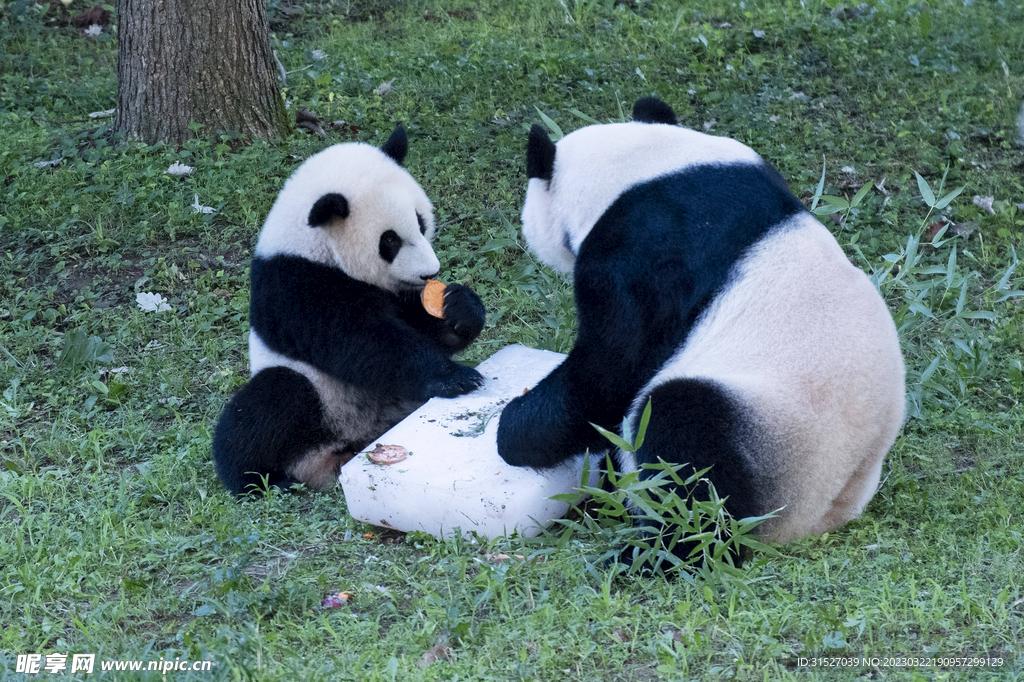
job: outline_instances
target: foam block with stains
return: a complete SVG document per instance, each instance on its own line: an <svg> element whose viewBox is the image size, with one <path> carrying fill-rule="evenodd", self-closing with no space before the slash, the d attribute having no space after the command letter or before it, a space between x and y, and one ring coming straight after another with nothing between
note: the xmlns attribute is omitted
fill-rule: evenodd
<svg viewBox="0 0 1024 682"><path fill-rule="evenodd" d="M496 436L500 412L506 403L537 383L566 358L562 354L515 345L504 348L476 367L487 380L483 388L454 399L433 398L373 443L406 448L410 455L398 463L387 465L376 464L363 452L343 467L340 476L350 514L361 521L403 531L424 531L438 537L452 536L456 529L492 537L518 530L522 535L530 536L566 513L569 505L549 499L553 495L571 492L579 488L583 467L582 454L555 468L543 471L509 466L497 455ZM590 485L595 485L603 453L592 456Z"/></svg>

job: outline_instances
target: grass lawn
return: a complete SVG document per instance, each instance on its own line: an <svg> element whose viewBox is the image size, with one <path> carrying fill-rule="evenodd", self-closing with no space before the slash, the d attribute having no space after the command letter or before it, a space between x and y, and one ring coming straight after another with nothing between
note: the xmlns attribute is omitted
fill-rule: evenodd
<svg viewBox="0 0 1024 682"><path fill-rule="evenodd" d="M1024 4L1019 0L876 0L850 7L817 1L522 0L269 2L275 51L288 72L286 98L329 122L326 139L299 132L278 143L243 146L229 133L175 147L126 144L110 135L110 118L87 118L116 104L116 43L108 26L97 38L47 21L35 4L0 1L0 622L0 682L52 676L16 673L17 654L97 654L96 673L62 673L66 679L223 680L1018 680L1024 678L1024 377L1024 154L1017 122L1024 93ZM295 493L237 502L218 483L210 457L210 436L223 405L247 377L248 267L254 238L282 182L302 160L328 144L355 139L381 144L398 120L410 129L409 169L436 204L443 279L475 287L489 310L488 326L463 358L474 363L512 342L567 352L576 330L571 285L526 253L517 218L525 190L525 130L545 116L565 133L595 120L620 121L638 96L663 97L689 127L738 138L771 160L809 206L825 166L821 216L855 264L874 275L899 327L908 370L908 421L885 466L884 483L862 517L833 533L792 543L747 565L742 580L710 582L649 578L621 580L592 560L595 536L438 542L427 536L387 534L350 518L342 493ZM211 660L206 672L99 672L100 660ZM143 311L135 295L160 293L172 310ZM543 555L544 561L494 563L484 553ZM447 639L446 659L421 667L423 653ZM960 667L948 657L986 657L999 667ZM354 594L347 605L322 609L321 600L342 590ZM188 177L164 173L174 161L196 168ZM854 658L857 664L825 669L815 665Z"/></svg>

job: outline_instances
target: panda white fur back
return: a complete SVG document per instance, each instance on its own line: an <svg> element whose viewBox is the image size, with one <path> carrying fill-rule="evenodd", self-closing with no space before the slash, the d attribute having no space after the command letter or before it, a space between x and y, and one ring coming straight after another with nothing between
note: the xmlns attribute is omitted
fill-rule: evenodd
<svg viewBox="0 0 1024 682"><path fill-rule="evenodd" d="M400 165L407 151L406 133L400 125L381 149L359 143L335 145L311 157L286 181L262 229L252 261L249 347L251 378L224 409L213 439L213 453L219 476L231 492L239 494L268 483L283 487L299 481L317 490L335 486L341 464L432 396L456 396L481 386L482 378L475 370L454 363L450 355L466 347L481 332L485 313L479 298L468 288L455 284L446 289L443 321L428 315L418 300L426 281L437 274L440 265L429 243L435 231L431 204L423 190Z"/></svg>
<svg viewBox="0 0 1024 682"><path fill-rule="evenodd" d="M661 459L704 469L735 517L761 515L782 507L781 516L759 527L764 539L783 542L832 529L859 515L876 490L881 464L903 421L904 369L895 328L886 306L868 278L848 261L832 235L792 196L779 174L744 144L676 127L674 113L662 102L649 97L636 103L633 123L588 126L552 144L538 126L531 132L527 161L529 179L522 228L532 250L551 266L574 273L579 329L576 344L566 361L529 393L511 402L502 413L498 434L498 453L510 464L547 468L576 453L607 447L590 423L617 430L625 416L635 433L641 411L650 399L652 415L646 438L635 459L618 452L619 467L626 470Z"/></svg>

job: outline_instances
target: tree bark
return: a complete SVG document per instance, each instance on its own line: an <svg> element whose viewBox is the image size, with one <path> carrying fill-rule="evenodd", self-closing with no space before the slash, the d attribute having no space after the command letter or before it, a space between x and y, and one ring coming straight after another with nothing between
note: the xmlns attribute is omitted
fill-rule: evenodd
<svg viewBox="0 0 1024 682"><path fill-rule="evenodd" d="M270 45L268 20L264 0L118 0L118 84L115 129L147 143L162 141L181 144L190 136L189 123L198 124L198 135L230 130L248 139L255 137L273 138L285 135L291 129L277 82L277 73Z"/></svg>

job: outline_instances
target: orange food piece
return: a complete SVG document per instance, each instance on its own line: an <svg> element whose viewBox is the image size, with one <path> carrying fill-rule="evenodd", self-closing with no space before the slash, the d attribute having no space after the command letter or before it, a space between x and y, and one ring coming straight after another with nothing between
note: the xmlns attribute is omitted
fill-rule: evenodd
<svg viewBox="0 0 1024 682"><path fill-rule="evenodd" d="M437 280L429 280L426 285L422 293L421 297L424 308L431 315L439 318L443 318L443 312L444 294L446 287L444 283Z"/></svg>

